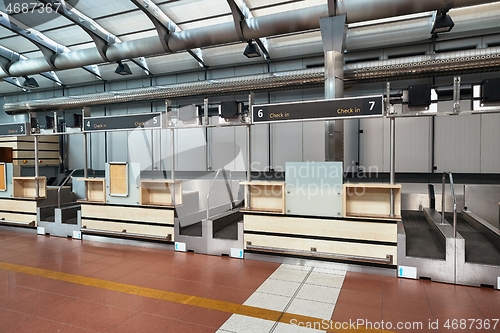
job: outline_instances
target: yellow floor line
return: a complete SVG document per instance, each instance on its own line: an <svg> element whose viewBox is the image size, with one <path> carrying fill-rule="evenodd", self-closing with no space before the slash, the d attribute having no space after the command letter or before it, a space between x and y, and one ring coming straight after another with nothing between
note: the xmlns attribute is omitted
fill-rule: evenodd
<svg viewBox="0 0 500 333"><path fill-rule="evenodd" d="M330 332L355 333L395 333L391 331L362 328L353 329L349 328L334 329L336 322L313 317L293 314L267 309L218 300L195 296L161 290L110 281L50 270L33 267L14 264L4 262L0 262L0 270L15 272L83 285L134 295L151 298L208 309L278 322L287 324L294 323L299 323L305 326L326 328Z"/></svg>

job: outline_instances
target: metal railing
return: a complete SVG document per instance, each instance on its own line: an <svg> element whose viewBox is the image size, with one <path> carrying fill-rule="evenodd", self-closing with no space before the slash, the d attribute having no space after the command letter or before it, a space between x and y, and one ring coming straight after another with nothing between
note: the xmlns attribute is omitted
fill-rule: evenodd
<svg viewBox="0 0 500 333"><path fill-rule="evenodd" d="M64 187L69 180L76 171L80 170L84 170L83 168L81 169L73 169L70 174L66 177L60 185L58 185L57 193L58 201L57 208L61 208L61 198L60 194L62 187ZM94 178L95 178L95 170L91 169L89 170L92 170Z"/></svg>
<svg viewBox="0 0 500 333"><path fill-rule="evenodd" d="M453 176L451 172L443 172L442 181L442 205L441 224L446 224L445 221L445 195L446 175L448 175L449 176L451 192L452 196L453 204L453 232L454 238L456 238L456 234L457 210L457 202L455 192L455 188L453 178Z"/></svg>
<svg viewBox="0 0 500 333"><path fill-rule="evenodd" d="M223 174L226 185L228 192L231 206L231 210L233 210L233 203L234 203L232 191L232 186L233 182L231 172L228 170L223 169L219 169L216 173L214 178L212 181L210 188L208 192L207 197L206 219L208 220L210 217L210 207L209 203L210 201L210 197L216 182L220 173L222 172ZM230 173L229 174L229 181L226 175L226 172Z"/></svg>

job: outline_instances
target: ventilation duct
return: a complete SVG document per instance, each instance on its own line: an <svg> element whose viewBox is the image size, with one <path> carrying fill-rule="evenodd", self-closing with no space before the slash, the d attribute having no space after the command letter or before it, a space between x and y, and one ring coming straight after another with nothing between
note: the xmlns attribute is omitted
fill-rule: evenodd
<svg viewBox="0 0 500 333"><path fill-rule="evenodd" d="M61 97L52 99L5 103L4 110L7 114L12 115L38 111L49 111L69 109L76 109L88 106L182 98L217 96L250 92L281 90L288 90L324 86L324 68L313 68L303 70L255 75L243 77L215 80L124 90L69 97ZM455 52L380 61L344 65L344 81L349 82L386 81L424 77L459 75L489 71L500 70L500 47Z"/></svg>
<svg viewBox="0 0 500 333"><path fill-rule="evenodd" d="M346 15L346 23L353 23L379 19L442 9L449 6L456 8L498 2L490 0L400 0L396 1L392 0L350 0L350 1L336 1L336 15ZM247 40L311 30L319 28L319 19L333 14L328 11L334 6L323 5L247 19L241 22L243 36ZM138 57L165 54L165 49L157 36L111 44L106 51L106 61L101 55L97 48L92 48L60 53L53 58L53 65L56 69L61 70L81 67L83 66ZM232 22L171 33L168 40L168 48L173 52L237 42L241 41ZM0 73L0 78L29 75L54 70L43 57L14 62L9 68L9 73ZM329 0L330 4L334 4L334 0Z"/></svg>
<svg viewBox="0 0 500 333"><path fill-rule="evenodd" d="M427 77L453 75L462 75L466 74L500 70L500 47L493 47L494 48L468 50L404 58L349 64L344 67L344 77L346 81L378 81L408 79Z"/></svg>
<svg viewBox="0 0 500 333"><path fill-rule="evenodd" d="M109 104L182 98L187 97L202 97L241 93L253 91L253 92L279 90L290 90L304 87L323 86L324 82L324 71L322 67L313 69L255 75L243 77L203 81L163 86L158 86L106 92L70 97L62 97L45 100L38 100L10 103L4 104L4 110L7 114L12 115L35 111L48 111L81 108L85 106L104 105Z"/></svg>

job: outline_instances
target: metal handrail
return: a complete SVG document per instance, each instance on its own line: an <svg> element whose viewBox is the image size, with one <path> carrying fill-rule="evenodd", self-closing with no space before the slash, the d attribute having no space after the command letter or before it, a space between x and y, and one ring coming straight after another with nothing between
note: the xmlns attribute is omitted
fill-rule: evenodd
<svg viewBox="0 0 500 333"><path fill-rule="evenodd" d="M455 191L453 176L451 172L443 172L442 181L442 205L441 224L445 224L445 193L446 175L448 175L449 176L451 192L452 196L453 204L453 232L454 238L456 238L456 234L457 212L457 202L456 198Z"/></svg>
<svg viewBox="0 0 500 333"><path fill-rule="evenodd" d="M71 172L58 187L57 193L58 199L58 203L57 207L60 208L61 208L61 201L60 192L62 188L68 181L76 171L81 170L85 170L82 168L80 169L73 169ZM95 170L91 169L89 170L92 170L94 178L95 178Z"/></svg>
<svg viewBox="0 0 500 333"><path fill-rule="evenodd" d="M210 207L209 202L212 191L216 181L221 171L225 174L226 170L229 173L230 189L232 192L232 185L233 181L232 180L232 176L230 170L220 169L216 172L214 179L212 181L209 191L207 195L207 201L206 218L208 221L209 217L209 213ZM233 208L233 203L231 199L231 195L232 196L230 193L231 209ZM227 180L225 176L226 183L227 185Z"/></svg>

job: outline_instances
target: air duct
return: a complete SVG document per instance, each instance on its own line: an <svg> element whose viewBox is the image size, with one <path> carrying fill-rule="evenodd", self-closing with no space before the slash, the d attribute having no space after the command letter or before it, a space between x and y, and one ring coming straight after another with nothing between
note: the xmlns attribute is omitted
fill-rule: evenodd
<svg viewBox="0 0 500 333"><path fill-rule="evenodd" d="M477 49L436 54L369 62L363 62L345 65L344 69L345 73L344 77L346 81L364 81L362 82L408 79L423 77L427 77L453 75L462 75L466 74L500 70L500 47L494 47L485 49Z"/></svg>
<svg viewBox="0 0 500 333"><path fill-rule="evenodd" d="M164 86L158 86L106 92L70 97L62 97L45 100L37 100L9 103L5 103L4 110L7 114L12 115L35 111L49 111L81 108L85 106L104 105L109 104L182 98L187 97L197 97L218 96L228 94L277 90L286 90L297 89L302 87L323 86L324 82L324 72L322 68L304 70L263 74L243 77L223 79L202 81Z"/></svg>
<svg viewBox="0 0 500 333"><path fill-rule="evenodd" d="M312 69L255 75L235 78L202 81L164 86L158 86L100 93L70 97L63 97L41 100L5 103L4 110L7 114L12 115L40 111L49 111L80 108L86 106L114 104L121 103L197 97L217 96L250 92L281 90L286 90L324 86L324 68L318 68ZM459 75L489 71L500 70L500 47L463 51L421 56L344 65L344 82L367 82L393 80L426 77Z"/></svg>
<svg viewBox="0 0 500 333"><path fill-rule="evenodd" d="M490 0L398 0L380 0L376 1L364 0L352 0L348 1L337 1L337 15L346 15L348 23L353 23L421 12L438 10L447 7L462 7L497 2ZM328 4L270 15L256 17L242 21L243 35L247 40L315 29L319 29L319 19L330 15ZM217 25L170 33L167 47L174 52L195 48L239 42L240 39L232 22ZM106 59L114 62L125 59L163 54L165 52L158 36L112 44L106 51ZM57 54L53 60L53 65L59 70L69 69L106 62L100 54L97 48L90 48ZM19 61L12 64L9 69L10 75L19 77L49 71L53 69L43 58L35 58L24 61ZM6 73L1 73L0 78L5 78Z"/></svg>

